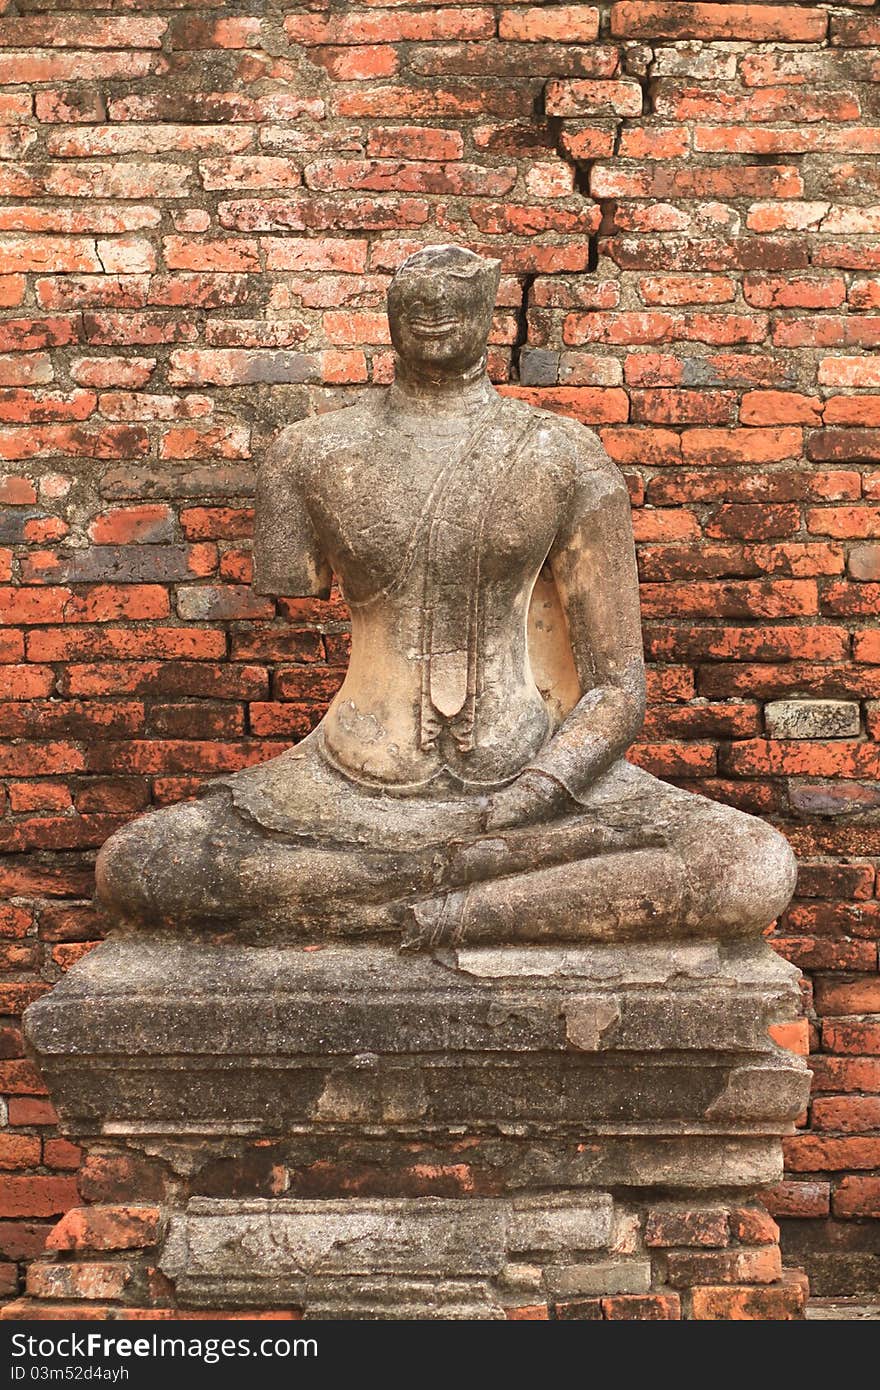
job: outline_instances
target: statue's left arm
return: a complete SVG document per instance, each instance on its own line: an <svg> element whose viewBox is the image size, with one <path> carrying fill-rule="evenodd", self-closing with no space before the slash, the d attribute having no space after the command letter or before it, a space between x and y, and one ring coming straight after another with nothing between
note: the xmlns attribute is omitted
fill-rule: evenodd
<svg viewBox="0 0 880 1390"><path fill-rule="evenodd" d="M487 828L539 820L578 800L594 782L634 742L645 715L645 682L636 563L629 498L624 480L614 465L598 450L579 459L572 505L548 557L566 620L582 696L557 731L514 783L493 796Z"/></svg>

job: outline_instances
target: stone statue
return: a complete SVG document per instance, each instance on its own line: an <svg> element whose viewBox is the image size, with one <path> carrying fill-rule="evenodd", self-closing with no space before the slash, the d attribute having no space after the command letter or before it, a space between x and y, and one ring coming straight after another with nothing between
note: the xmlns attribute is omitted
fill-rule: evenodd
<svg viewBox="0 0 880 1390"><path fill-rule="evenodd" d="M7 1318L57 1316L97 1280L109 1315L175 1316L180 1310L272 1310L306 1318L594 1318L619 1294L632 1317L783 1317L803 1315L803 1282L788 1278L755 1191L782 1178L782 1143L808 1102L809 1070L770 1034L799 1011L798 972L760 937L793 890L794 860L785 839L760 820L662 783L624 760L645 709L637 581L627 490L596 438L580 425L497 394L485 376L486 347L500 266L454 246L416 253L393 278L388 305L398 373L392 388L284 430L264 463L257 496L256 585L262 593L327 595L335 573L352 611L352 656L346 679L325 718L302 743L261 765L211 781L201 798L143 816L112 836L98 858L98 892L122 926L25 1012L24 1034L69 1136L88 1149L95 1193L111 1172L115 1199L157 1218L120 1266L70 1234L96 1229L88 1207L62 1219ZM717 1250L674 1249L695 1209L719 1232Z"/></svg>
<svg viewBox="0 0 880 1390"><path fill-rule="evenodd" d="M336 412L300 421L280 433L261 470L256 509L255 586L263 594L327 596L336 574L352 614L352 656L346 679L324 719L302 743L268 762L212 781L200 799L144 815L113 835L98 856L98 893L120 923L152 928L227 929L242 939L393 938L409 949L450 944L756 937L785 906L794 886L794 859L785 838L758 819L663 783L623 759L644 718L644 680L635 558L626 486L593 433L577 423L499 395L486 376L486 348L500 265L454 246L435 246L410 256L391 283L387 304L398 369L393 386Z"/></svg>

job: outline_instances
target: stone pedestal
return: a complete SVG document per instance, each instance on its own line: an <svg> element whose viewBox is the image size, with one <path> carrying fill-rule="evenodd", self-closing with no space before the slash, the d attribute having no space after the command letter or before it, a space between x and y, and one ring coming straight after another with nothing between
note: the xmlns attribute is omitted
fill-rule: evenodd
<svg viewBox="0 0 880 1390"><path fill-rule="evenodd" d="M397 1318L611 1317L788 1318L802 1315L803 1283L782 1273L774 1225L755 1199L760 1188L781 1178L781 1141L807 1102L809 1073L802 1061L773 1043L768 1029L798 1014L798 973L761 942L727 948L720 945L453 949L432 956L407 956L385 947L255 948L142 939L110 941L95 950L25 1016L28 1039L68 1133L89 1151L81 1182L85 1206L67 1214L51 1234L49 1255L32 1266L27 1297L5 1309L5 1317L166 1317L190 1314Z"/></svg>

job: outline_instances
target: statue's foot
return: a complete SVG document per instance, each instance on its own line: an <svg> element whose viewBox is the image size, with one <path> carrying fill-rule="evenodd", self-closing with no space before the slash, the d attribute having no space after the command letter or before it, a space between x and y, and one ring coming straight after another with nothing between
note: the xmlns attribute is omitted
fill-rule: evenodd
<svg viewBox="0 0 880 1390"><path fill-rule="evenodd" d="M787 905L794 886L796 866L789 844L774 828L731 809L693 797L681 804L691 815L669 825L669 848L649 848L580 859L472 882L466 889L436 894L395 909L402 932L401 950L416 951L443 946L541 942L616 942L634 940L744 939L758 936Z"/></svg>
<svg viewBox="0 0 880 1390"><path fill-rule="evenodd" d="M397 907L395 914L403 930L399 949L404 952L412 952L462 943L465 932L465 905L467 894L467 890L451 892L439 897Z"/></svg>

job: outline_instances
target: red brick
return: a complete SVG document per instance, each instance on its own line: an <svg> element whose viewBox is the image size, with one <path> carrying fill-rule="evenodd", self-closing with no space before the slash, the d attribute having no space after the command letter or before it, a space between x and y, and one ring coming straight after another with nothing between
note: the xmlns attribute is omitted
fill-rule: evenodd
<svg viewBox="0 0 880 1390"><path fill-rule="evenodd" d="M115 508L103 513L90 523L88 530L90 539L97 544L155 543L172 539L174 514L168 505L164 503Z"/></svg>
<svg viewBox="0 0 880 1390"><path fill-rule="evenodd" d="M372 159L410 159L415 155L420 161L429 160L445 161L461 159L464 147L462 135L457 130L433 128L422 126L376 126L368 133L366 154Z"/></svg>
<svg viewBox="0 0 880 1390"><path fill-rule="evenodd" d="M100 358L76 358L71 364L71 374L80 385L103 389L110 387L123 387L134 388L145 385L149 379L156 365L156 358L129 358L104 357Z"/></svg>
<svg viewBox="0 0 880 1390"><path fill-rule="evenodd" d="M830 1019L822 1024L822 1044L824 1049L841 1054L865 1054L873 1056L880 1055L880 1022Z"/></svg>
<svg viewBox="0 0 880 1390"><path fill-rule="evenodd" d="M763 1194L762 1200L772 1216L779 1218L790 1217L799 1217L806 1218L827 1216L830 1212L830 1186L829 1182L791 1181L784 1181Z"/></svg>
<svg viewBox="0 0 880 1390"><path fill-rule="evenodd" d="M590 1299L584 1298L559 1302L553 1304L553 1317L558 1320L602 1320L603 1316L601 1299L597 1298Z"/></svg>
<svg viewBox="0 0 880 1390"><path fill-rule="evenodd" d="M798 898L850 898L858 900L872 897L875 875L873 868L867 865L834 865L820 862L816 863L802 863L799 867L796 894Z"/></svg>
<svg viewBox="0 0 880 1390"><path fill-rule="evenodd" d="M880 1138L856 1136L852 1137L831 1137L815 1134L799 1134L783 1141L786 1165L793 1172L829 1172L880 1167Z"/></svg>
<svg viewBox="0 0 880 1390"><path fill-rule="evenodd" d="M566 122L561 133L560 141L561 149L573 160L591 160L597 158L608 157L613 154L615 137L613 129L599 126L586 126L571 122Z"/></svg>
<svg viewBox="0 0 880 1390"><path fill-rule="evenodd" d="M696 1320L800 1320L803 1316L805 1297L803 1286L794 1282L767 1287L753 1286L706 1286L694 1288L691 1293L691 1317Z"/></svg>
<svg viewBox="0 0 880 1390"><path fill-rule="evenodd" d="M880 1128L880 1096L848 1096L814 1096L811 1108L811 1123L815 1132L834 1132L842 1134L858 1134Z"/></svg>
<svg viewBox="0 0 880 1390"><path fill-rule="evenodd" d="M513 396L590 424L608 423L627 420L628 404L626 394L623 390L585 387L573 388L558 387L546 388L503 387L500 394Z"/></svg>
<svg viewBox="0 0 880 1390"><path fill-rule="evenodd" d="M338 82L361 81L393 76L398 72L400 64L396 50L390 45L378 45L334 46L311 48L309 54L310 61L320 65Z"/></svg>
<svg viewBox="0 0 880 1390"><path fill-rule="evenodd" d="M801 528L801 508L795 504L787 506L783 504L770 509L765 506L732 503L718 507L704 529L705 536L711 538L727 538L732 537L748 540L766 540L793 535Z"/></svg>
<svg viewBox="0 0 880 1390"><path fill-rule="evenodd" d="M775 1245L720 1251L672 1251L667 1258L667 1277L672 1286L691 1287L711 1280L713 1284L773 1283L781 1277L782 1269L779 1248Z"/></svg>
<svg viewBox="0 0 880 1390"><path fill-rule="evenodd" d="M23 56L18 53L0 53L0 84L21 83L33 84L55 81L76 81L118 78L126 80L147 76L159 68L159 55L148 51L90 52L72 50L60 52L36 49Z"/></svg>
<svg viewBox="0 0 880 1390"><path fill-rule="evenodd" d="M39 1138L28 1135L1 1133L0 1138L0 1169L19 1169L37 1166L40 1162L41 1146Z"/></svg>
<svg viewBox="0 0 880 1390"><path fill-rule="evenodd" d="M880 1218L880 1178L851 1175L846 1175L835 1185L832 1195L832 1209L835 1216L865 1218L876 1220Z"/></svg>
<svg viewBox="0 0 880 1390"><path fill-rule="evenodd" d="M291 43L304 45L394 43L413 40L471 39L490 38L495 34L495 14L490 8L464 7L448 9L436 9L420 12L381 12L360 11L352 15L343 14L327 19L314 15L287 16L283 24Z"/></svg>
<svg viewBox="0 0 880 1390"><path fill-rule="evenodd" d="M749 1207L735 1208L730 1215L730 1224L731 1234L734 1239L746 1245L775 1245L779 1239L779 1228L763 1207Z"/></svg>
<svg viewBox="0 0 880 1390"><path fill-rule="evenodd" d="M63 19L53 15L27 16L19 18L0 20L0 46L61 48L114 49L159 48L168 22L162 17L141 17L96 18L65 15Z"/></svg>
<svg viewBox="0 0 880 1390"><path fill-rule="evenodd" d="M863 975L850 980L822 979L817 982L816 1006L818 1012L824 1016L833 1015L851 1015L863 1013L880 1013L880 975Z"/></svg>
<svg viewBox="0 0 880 1390"><path fill-rule="evenodd" d="M611 33L622 38L636 38L708 41L714 39L728 40L779 41L786 43L817 42L825 38L827 27L826 12L792 5L705 3L686 3L682 0L655 3L639 0L622 0L611 7Z"/></svg>
<svg viewBox="0 0 880 1390"><path fill-rule="evenodd" d="M7 938L20 938L25 936L33 924L33 915L30 910L10 904L0 904L0 937Z"/></svg>
<svg viewBox="0 0 880 1390"><path fill-rule="evenodd" d="M665 616L673 606L681 616L748 618L776 618L808 616L817 612L818 600L815 582L810 580L744 580L682 584L647 584L642 587L643 614L648 618ZM761 771L769 771L768 764L763 764Z"/></svg>
<svg viewBox="0 0 880 1390"><path fill-rule="evenodd" d="M722 1208L695 1209L691 1210L680 1208L659 1208L648 1211L645 1240L648 1247L725 1247L729 1240L728 1212Z"/></svg>
<svg viewBox="0 0 880 1390"><path fill-rule="evenodd" d="M580 43L589 43L597 38L599 26L599 12L596 7L584 5L554 5L548 8L502 9L498 18L498 31L500 39L526 42L559 41L569 44Z"/></svg>
<svg viewBox="0 0 880 1390"><path fill-rule="evenodd" d="M769 426L788 424L822 424L822 403L819 398L798 393L771 390L747 392L743 396L740 409L740 420L744 425Z"/></svg>
<svg viewBox="0 0 880 1390"><path fill-rule="evenodd" d="M5 273L0 276L0 308L17 307L23 302L27 283L23 274L9 274Z"/></svg>
<svg viewBox="0 0 880 1390"><path fill-rule="evenodd" d="M43 1217L61 1214L77 1202L77 1192L76 1179L69 1177L12 1174L4 1178L0 1192L0 1217Z"/></svg>
<svg viewBox="0 0 880 1390"><path fill-rule="evenodd" d="M654 390L634 390L630 392L631 417L634 422L658 425L723 425L733 420L735 405L733 393L721 391L707 392L696 390L677 390L658 389ZM694 450L697 446L696 435L686 435L685 439Z"/></svg>
<svg viewBox="0 0 880 1390"><path fill-rule="evenodd" d="M11 1220L13 1221L0 1221L0 1249L4 1258L13 1261L32 1259L42 1253L46 1236L51 1229L51 1223Z"/></svg>
<svg viewBox="0 0 880 1390"><path fill-rule="evenodd" d="M260 19L256 17L228 17L219 19L188 15L174 16L169 23L168 38L172 50L239 49L257 45L260 33Z"/></svg>
<svg viewBox="0 0 880 1390"><path fill-rule="evenodd" d="M180 526L189 540L205 539L251 537L253 530L253 508L208 507L195 507L182 510L180 514Z"/></svg>
<svg viewBox="0 0 880 1390"><path fill-rule="evenodd" d="M82 1160L82 1151L78 1146L63 1138L46 1138L43 1142L43 1165L52 1169L76 1172L80 1165Z"/></svg>
<svg viewBox="0 0 880 1390"><path fill-rule="evenodd" d="M880 44L880 21L858 15L833 15L831 21L830 40L833 45L858 47Z"/></svg>
<svg viewBox="0 0 880 1390"><path fill-rule="evenodd" d="M155 1245L159 1239L160 1225L160 1210L154 1206L96 1206L87 1208L76 1207L68 1211L51 1233L46 1243L48 1250L83 1250L104 1251L143 1248Z"/></svg>
<svg viewBox="0 0 880 1390"><path fill-rule="evenodd" d="M643 107L643 96L641 88L637 82L625 79L608 81L554 79L548 83L545 94L545 105L547 114L556 117L590 116L599 114L632 117L641 115Z"/></svg>
<svg viewBox="0 0 880 1390"><path fill-rule="evenodd" d="M208 696L214 698L260 699L268 693L268 678L266 669L260 666L219 664L202 661L145 661L72 664L67 668L65 684L68 694L89 696L115 694L123 684L133 694L172 696Z"/></svg>
<svg viewBox="0 0 880 1390"><path fill-rule="evenodd" d="M619 1295L603 1298L601 1304L603 1318L607 1320L676 1320L681 1318L681 1308L679 1296L672 1293L640 1295Z"/></svg>
<svg viewBox="0 0 880 1390"><path fill-rule="evenodd" d="M119 1300L133 1277L133 1266L119 1262L74 1262L62 1264L36 1262L30 1266L27 1276L27 1292L31 1297L56 1300L69 1299L99 1301L104 1299Z"/></svg>
<svg viewBox="0 0 880 1390"><path fill-rule="evenodd" d="M52 1103L45 1099L27 1096L10 1097L9 1104L9 1123L18 1126L31 1126L54 1125L58 1123L58 1116Z"/></svg>
<svg viewBox="0 0 880 1390"><path fill-rule="evenodd" d="M165 1195L165 1180L162 1167L157 1161L128 1154L105 1154L89 1152L78 1176L79 1193L86 1202L113 1204L143 1203L163 1199ZM59 1212L78 1205L75 1190L74 1196L64 1203Z"/></svg>
<svg viewBox="0 0 880 1390"><path fill-rule="evenodd" d="M276 1321L298 1320L302 1318L302 1310L246 1310L240 1313L227 1310L204 1310L190 1311L167 1307L139 1308L89 1302L57 1302L47 1303L28 1298L21 1298L0 1308L0 1319L13 1321L28 1320L69 1321L73 1320L164 1321L206 1320L211 1321L268 1320Z"/></svg>
<svg viewBox="0 0 880 1390"><path fill-rule="evenodd" d="M84 626L76 629L40 628L29 634L29 657L31 661L79 661L85 658L186 658L192 660L211 660L226 655L226 636L221 630L186 627L154 627L143 629L118 627L90 628Z"/></svg>

